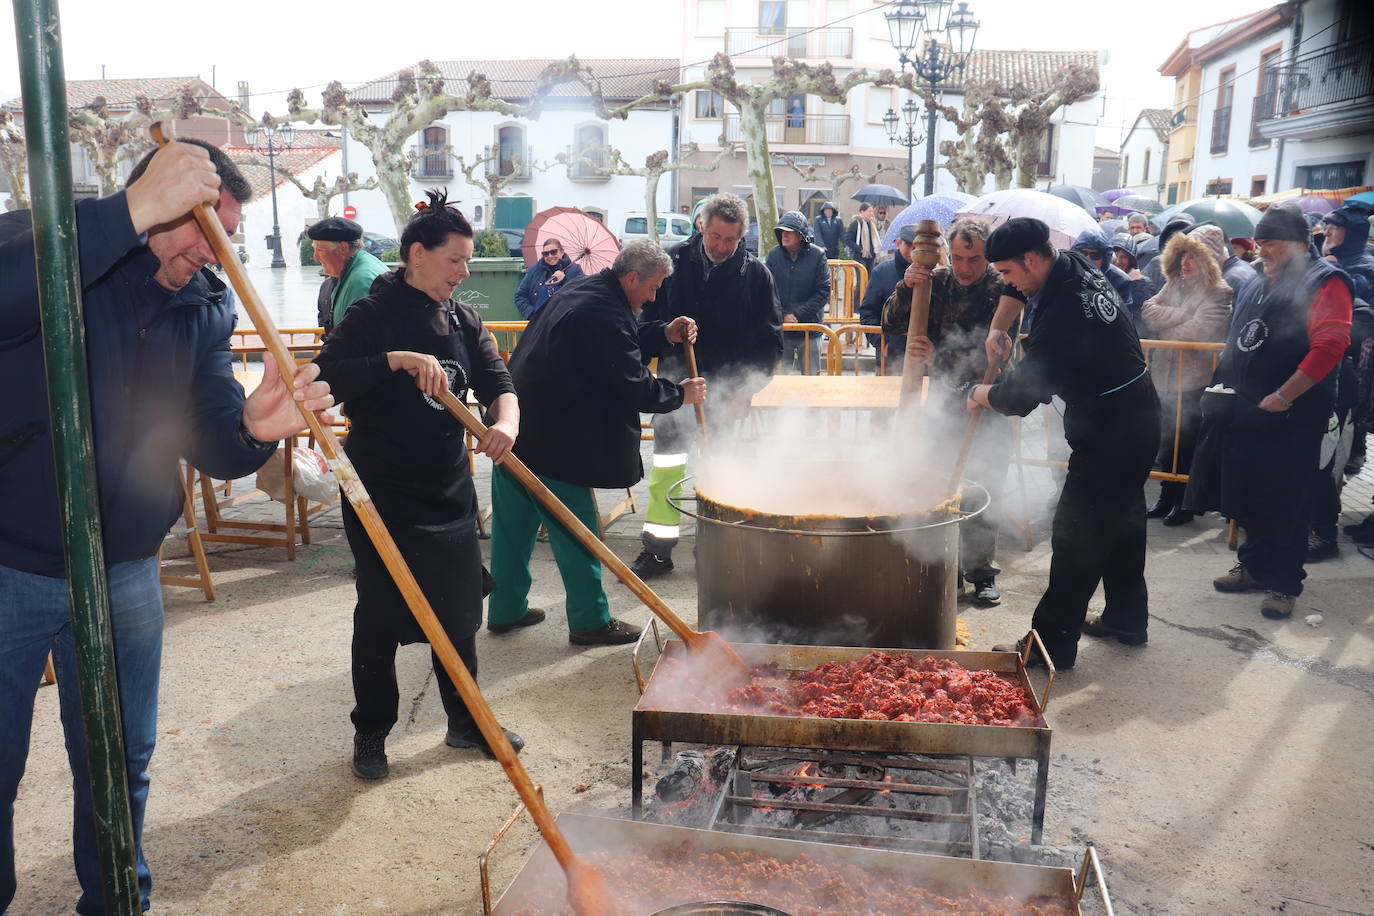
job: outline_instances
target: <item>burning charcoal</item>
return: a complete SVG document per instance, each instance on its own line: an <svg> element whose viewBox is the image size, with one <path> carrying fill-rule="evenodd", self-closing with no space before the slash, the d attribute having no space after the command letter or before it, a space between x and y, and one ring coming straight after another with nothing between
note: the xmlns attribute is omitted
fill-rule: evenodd
<svg viewBox="0 0 1374 916"><path fill-rule="evenodd" d="M708 755L710 776L713 783L718 784L724 782L735 762L736 755L734 749L727 747L711 748Z"/></svg>
<svg viewBox="0 0 1374 916"><path fill-rule="evenodd" d="M673 764L669 772L658 780L655 786L655 795L661 802L673 802L685 799L698 790L706 772L704 754L695 750L679 751L675 756Z"/></svg>

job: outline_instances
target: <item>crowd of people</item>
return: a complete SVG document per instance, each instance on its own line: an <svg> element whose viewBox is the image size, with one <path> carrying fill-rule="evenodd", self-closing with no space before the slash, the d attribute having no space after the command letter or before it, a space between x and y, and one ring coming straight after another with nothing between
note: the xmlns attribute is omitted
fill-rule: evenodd
<svg viewBox="0 0 1374 916"><path fill-rule="evenodd" d="M1275 620L1291 616L1309 562L1335 555L1341 481L1363 458L1363 434L1374 419L1374 269L1367 213L1347 205L1311 224L1296 208L1270 207L1250 237L1229 239L1219 226L1181 215L1159 233L1138 213L1116 237L1092 229L1058 251L1043 221L958 219L948 229L940 267L915 263L916 227L902 227L890 254L882 250L888 214L865 204L847 227L829 202L811 222L798 210L783 214L765 259L748 251L749 206L728 192L705 199L693 213L694 235L667 252L649 240L627 243L608 268L585 275L557 238L547 238L515 297L529 323L507 365L474 309L452 298L473 254L473 226L441 193L431 192L401 232L401 267L390 271L361 249L362 228L348 219L323 219L308 230L326 278L317 300L326 332L319 355L286 385L267 356L263 384L246 396L230 371L233 295L207 266L216 258L189 211L210 203L227 231L235 230L249 185L218 148L183 140L148 154L118 195L77 203L96 427L94 453L143 906L152 886L140 844L153 746L163 618L155 551L181 510L180 458L221 479L249 475L303 426L298 411L344 406L351 425L345 451L468 671L476 678L478 629L500 638L548 620L547 609L530 606L530 561L539 527L545 527L564 588L569 643L580 647L632 643L641 630L611 615L598 561L539 505L505 466L514 455L591 529L597 526L596 488L626 488L642 480L641 416L650 415L654 432L641 551L630 568L644 580L670 574L681 530L668 493L685 477L698 426L687 407L712 397L711 429L732 435L757 389L779 370L822 371L820 347L782 331L785 323L820 323L832 290L828 260L847 255L870 269L861 320L879 327L893 373L904 359L919 361L952 419L983 411L970 472L992 495L991 511L962 527L959 572L975 604L998 604L997 527L1012 438L1010 420L1052 404L1070 451L1053 519L1049 582L1031 618L1057 668L1074 668L1082 634L1140 647L1149 640L1145 553L1149 518L1176 527L1216 509L1245 529L1237 565L1212 583L1221 592L1263 591L1260 613ZM0 376L11 395L0 409L0 488L15 500L0 524L0 697L7 735L28 735L43 660L52 652L75 791L74 845L82 914L103 911L43 376L31 215L18 210L0 217L0 262L9 281L0 297ZM370 780L389 774L386 740L398 717L397 649L426 640L351 505L343 504L344 531L357 565L351 658L355 775ZM490 571L484 566L476 529L478 497L462 428L448 417L438 396L471 393L484 409L489 430L474 447L493 462ZM0 912L16 892L11 819L28 740L0 741ZM436 656L434 664L449 746L493 753ZM929 330L907 339L913 295L930 289ZM1347 532L1359 544L1374 543L1374 515ZM1157 502L1144 504L1150 470L1164 472ZM1107 596L1102 614L1088 617L1088 603L1100 585Z"/></svg>

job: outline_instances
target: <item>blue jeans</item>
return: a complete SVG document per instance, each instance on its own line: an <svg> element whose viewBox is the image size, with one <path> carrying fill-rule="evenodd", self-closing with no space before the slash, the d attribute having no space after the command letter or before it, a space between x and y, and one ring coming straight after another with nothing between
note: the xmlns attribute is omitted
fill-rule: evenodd
<svg viewBox="0 0 1374 916"><path fill-rule="evenodd" d="M6 911L16 892L13 832L14 803L27 758L35 697L48 653L53 652L61 714L74 789L73 840L75 866L82 893L76 909L79 914L101 914L105 909L74 651L74 638L66 580L31 574L0 566L0 915ZM152 878L143 855L141 839L149 783L147 768L155 745L157 700L164 616L156 558L113 565L107 572L122 726L125 745L140 894L143 909L148 909Z"/></svg>

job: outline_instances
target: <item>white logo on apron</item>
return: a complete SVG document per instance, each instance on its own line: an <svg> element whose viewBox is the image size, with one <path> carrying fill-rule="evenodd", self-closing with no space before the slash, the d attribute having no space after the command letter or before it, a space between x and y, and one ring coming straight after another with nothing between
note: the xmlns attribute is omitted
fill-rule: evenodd
<svg viewBox="0 0 1374 916"><path fill-rule="evenodd" d="M447 376L449 390L456 394L460 394L468 387L466 374L461 364L454 360L440 357L437 361ZM427 394L421 393L426 404L434 409L442 411L446 408Z"/></svg>
<svg viewBox="0 0 1374 916"><path fill-rule="evenodd" d="M1269 330L1265 322L1256 317L1245 324L1238 335L1237 340L1237 347L1244 352L1253 352L1263 345L1267 339Z"/></svg>

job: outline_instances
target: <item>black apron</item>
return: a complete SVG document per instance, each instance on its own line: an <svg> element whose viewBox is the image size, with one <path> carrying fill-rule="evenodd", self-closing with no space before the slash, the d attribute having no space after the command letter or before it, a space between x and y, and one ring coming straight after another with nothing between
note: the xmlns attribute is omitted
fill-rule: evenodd
<svg viewBox="0 0 1374 916"><path fill-rule="evenodd" d="M445 631L456 641L473 636L482 622L482 600L490 590L490 578L482 564L476 529L476 499L461 426L434 400L420 392L407 372L398 371L366 397L384 398L388 408L387 428L354 426L344 447L374 504ZM379 636L386 632L400 644L427 641L348 501L343 502L344 529L357 564L357 625ZM461 401L466 396L472 369L468 345L450 307L447 334L423 333L387 334L384 351L407 350L435 356L448 375L450 389ZM406 442L398 442L396 430L404 430Z"/></svg>

